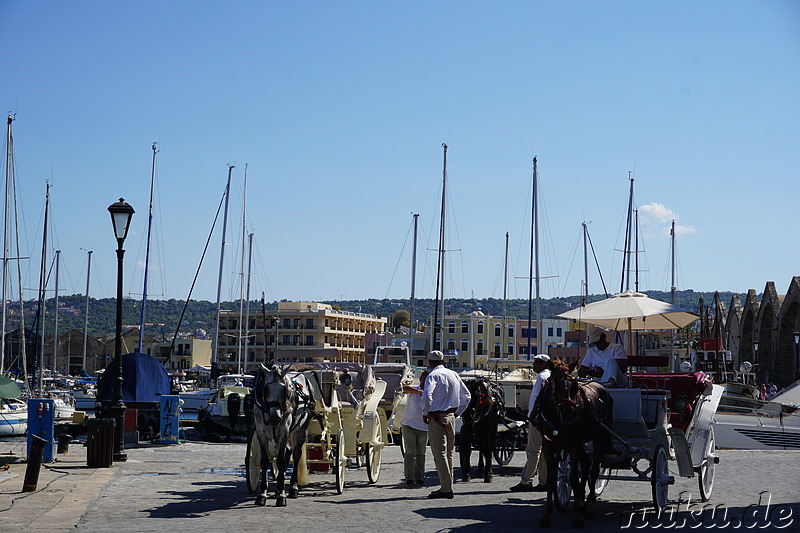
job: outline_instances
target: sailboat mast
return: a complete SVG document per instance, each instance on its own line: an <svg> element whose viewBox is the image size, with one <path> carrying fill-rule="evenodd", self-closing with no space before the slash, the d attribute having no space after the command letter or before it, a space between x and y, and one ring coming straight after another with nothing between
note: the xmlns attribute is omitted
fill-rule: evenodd
<svg viewBox="0 0 800 533"><path fill-rule="evenodd" d="M635 209L635 257L634 261L635 265L635 291L639 293L639 230L638 213L638 209Z"/></svg>
<svg viewBox="0 0 800 533"><path fill-rule="evenodd" d="M44 225L41 262L40 271L39 296L37 331L40 331L40 343L38 363L38 389L39 397L41 397L43 388L44 352L44 316L46 312L45 305L46 290L47 240L47 235L50 195L50 184L46 183L46 199L44 217Z"/></svg>
<svg viewBox="0 0 800 533"><path fill-rule="evenodd" d="M252 258L252 251L253 233L248 234L248 258L247 271L246 294L245 328L244 343L243 371L247 374L247 352L249 337L249 325L250 303L251 274Z"/></svg>
<svg viewBox="0 0 800 533"><path fill-rule="evenodd" d="M630 256L632 229L632 218L633 214L632 210L633 202L633 189L634 181L631 177L631 171L629 171L630 190L626 226L626 230L623 254L623 264L620 293L630 288Z"/></svg>
<svg viewBox="0 0 800 533"><path fill-rule="evenodd" d="M5 369L5 339L7 307L7 296L6 292L7 286L8 260L8 223L12 168L12 129L11 125L14 118L11 114L7 116L7 136L6 143L7 147L6 162L6 170L5 174L6 178L4 218L4 225L2 269L2 329L0 345L0 375Z"/></svg>
<svg viewBox="0 0 800 533"><path fill-rule="evenodd" d="M503 349L505 349L506 342L505 339L505 333L507 329L506 319L507 315L507 298L508 276L508 256L509 234L507 231L505 237L504 269L503 300L503 308L502 312L503 316Z"/></svg>
<svg viewBox="0 0 800 533"><path fill-rule="evenodd" d="M87 269L86 285L85 300L85 309L84 332L82 359L81 368L85 372L86 364L88 334L89 314L89 297L90 279L92 250L87 250L87 256L88 260Z"/></svg>
<svg viewBox="0 0 800 533"><path fill-rule="evenodd" d="M146 255L144 269L144 282L142 298L140 328L137 352L142 353L143 349L145 325L146 309L150 252L151 235L153 215L154 182L156 165L156 155L158 151L156 147L157 143L155 141L152 145L152 159L151 180L150 195L146 249Z"/></svg>
<svg viewBox="0 0 800 533"><path fill-rule="evenodd" d="M535 276L536 298L536 310L538 337L537 340L537 353L543 353L539 349L539 343L543 338L541 311L540 284L539 248L538 213L538 185L537 158L534 156L533 187L533 206L535 230Z"/></svg>
<svg viewBox="0 0 800 533"><path fill-rule="evenodd" d="M671 294L670 303L674 305L675 301L676 284L675 281L675 221L673 218L670 230L671 242ZM674 371L676 366L675 353L675 330L673 329L671 333L670 370Z"/></svg>
<svg viewBox="0 0 800 533"><path fill-rule="evenodd" d="M219 272L216 303L215 322L212 351L212 363L217 363L218 357L218 348L221 300L222 278L224 263L224 255L229 203L231 178L234 166L229 164L229 168L225 196L225 200L223 224L220 257Z"/></svg>
<svg viewBox="0 0 800 533"><path fill-rule="evenodd" d="M418 229L418 223L419 213L413 214L414 231L413 242L412 261L411 284L410 309L410 342L413 346L413 336L415 329L414 325L415 315L414 309L415 305L415 289L416 271L417 251ZM409 347L409 351L413 348Z"/></svg>
<svg viewBox="0 0 800 533"><path fill-rule="evenodd" d="M57 356L58 342L58 307L59 275L60 257L61 251L56 249L55 254L55 296L54 319L53 366L53 370L58 374Z"/></svg>
<svg viewBox="0 0 800 533"><path fill-rule="evenodd" d="M237 371L241 374L241 367L243 359L242 355L244 340L242 336L245 328L241 321L244 314L244 305L245 279L246 274L245 269L245 243L247 238L246 229L247 182L247 164L245 164L243 192L242 225L241 244L242 242L240 266L240 302L239 325L239 341L237 344Z"/></svg>
<svg viewBox="0 0 800 533"><path fill-rule="evenodd" d="M441 330L438 323L440 315L439 312L440 301L444 310L444 272L445 254L444 250L445 244L446 197L446 183L447 145L443 142L443 168L442 191L442 198L440 220L439 242L438 255L434 321L432 325L433 337L432 346L437 350L436 339L437 331ZM443 349L442 344L437 349Z"/></svg>
<svg viewBox="0 0 800 533"><path fill-rule="evenodd" d="M533 332L532 325L533 280L533 276L535 248L536 218L535 208L536 202L536 188L537 182L536 178L537 158L533 157L532 192L531 225L530 258L528 282L529 280L528 303L528 327L527 360L531 360L531 340ZM540 335L540 332L537 332L537 347Z"/></svg>

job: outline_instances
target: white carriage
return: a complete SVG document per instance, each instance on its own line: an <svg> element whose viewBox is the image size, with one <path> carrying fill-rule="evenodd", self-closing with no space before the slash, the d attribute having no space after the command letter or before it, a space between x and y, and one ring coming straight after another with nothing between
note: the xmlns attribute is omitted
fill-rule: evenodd
<svg viewBox="0 0 800 533"><path fill-rule="evenodd" d="M703 502L710 500L714 481L715 466L718 462L713 427L713 419L724 388L705 379L702 373L689 374L657 373L629 373L630 388L608 388L614 400L612 428L603 428L612 435L615 453L603 456L600 475L595 485L596 494L601 494L609 480L637 480L650 482L652 501L656 512L664 509L668 502L669 487L675 482L670 472L669 461L675 461L678 475L688 478L697 477L700 497ZM557 494L553 501L559 510L565 509L571 496L569 459L564 455L558 463ZM620 475L624 470L630 470L633 475Z"/></svg>
<svg viewBox="0 0 800 533"><path fill-rule="evenodd" d="M306 459L311 472L334 472L337 495L344 491L344 478L347 467L365 466L369 482L376 483L380 475L382 452L386 439L387 427L385 415L381 416L378 405L385 391L386 381L376 380L370 366L358 363L341 362L337 363L317 363L293 365L293 370L304 374L313 395L317 417L311 421L305 446ZM252 494L258 490L261 465L261 453L255 431L248 441L246 457L246 475L248 488Z"/></svg>

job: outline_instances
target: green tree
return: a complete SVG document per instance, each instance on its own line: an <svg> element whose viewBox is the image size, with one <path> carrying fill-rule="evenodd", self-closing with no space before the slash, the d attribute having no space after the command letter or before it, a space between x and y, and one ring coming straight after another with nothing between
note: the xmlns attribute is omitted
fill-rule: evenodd
<svg viewBox="0 0 800 533"><path fill-rule="evenodd" d="M395 327L403 326L410 327L410 315L408 311L402 309L395 312L392 316L392 325Z"/></svg>

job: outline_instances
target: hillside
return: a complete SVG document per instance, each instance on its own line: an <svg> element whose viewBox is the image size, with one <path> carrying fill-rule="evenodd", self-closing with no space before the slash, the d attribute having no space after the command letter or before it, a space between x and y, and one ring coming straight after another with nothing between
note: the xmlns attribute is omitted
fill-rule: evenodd
<svg viewBox="0 0 800 533"><path fill-rule="evenodd" d="M148 334L158 338L168 339L173 335L186 302L173 299L148 301L147 310ZM409 310L409 299L367 299L324 302L343 310L387 316L401 309ZM89 298L89 334L95 336L114 333L116 302L113 298L99 299ZM85 295L72 295L59 297L59 333L64 333L73 328L83 330L85 318ZM212 331L215 303L197 300L189 302L180 331L185 334L199 330ZM502 315L503 299L485 298L481 299L448 299L446 309L448 313L462 314L478 309L488 315ZM542 318L549 318L579 305L581 298L578 296L541 300ZM676 292L676 304L694 312L698 311L701 296L707 305L713 301L713 293L704 293L688 290ZM126 298L123 302L123 324L127 326L136 325L140 322L141 301ZM528 315L528 300L516 299L507 301L507 315L526 319ZM427 320L433 313L434 301L429 299L417 299L415 303L415 315L419 321ZM30 328L36 311L36 302L25 302L26 327ZM55 303L53 299L46 301L48 335L52 335L53 323L52 313ZM18 325L18 305L13 302L10 306L13 316L9 320L9 329L16 329ZM650 297L669 302L670 294L659 291L645 291ZM263 312L260 301L252 301L250 308L251 315L258 316ZM239 301L222 303L222 309L239 310ZM728 306L733 292L720 292L721 301ZM267 317L277 306L277 302L270 302L265 305ZM593 295L588 299L595 301L602 299L602 295Z"/></svg>

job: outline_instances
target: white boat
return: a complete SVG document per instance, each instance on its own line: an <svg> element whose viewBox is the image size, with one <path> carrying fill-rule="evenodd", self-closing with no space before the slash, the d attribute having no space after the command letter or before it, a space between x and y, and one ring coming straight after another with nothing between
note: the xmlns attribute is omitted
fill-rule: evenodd
<svg viewBox="0 0 800 533"><path fill-rule="evenodd" d="M27 431L28 421L27 403L18 399L0 398L0 436L18 436L25 435Z"/></svg>
<svg viewBox="0 0 800 533"><path fill-rule="evenodd" d="M253 376L244 374L230 374L221 376L217 379L218 387L206 405L198 411L198 422L202 431L207 433L240 434L246 434L247 426L244 408L245 398L251 391L249 384L252 383Z"/></svg>
<svg viewBox="0 0 800 533"><path fill-rule="evenodd" d="M213 388L184 391L179 391L179 396L183 403L181 407L185 411L199 411L205 408L209 402L218 392L220 388L229 387L244 387L254 376L247 374L226 374L220 376L217 380L217 387Z"/></svg>
<svg viewBox="0 0 800 533"><path fill-rule="evenodd" d="M800 449L800 380L788 387L770 401L762 401L746 393L739 393L735 388L727 387L716 414L714 427L717 447L724 448L772 450Z"/></svg>

